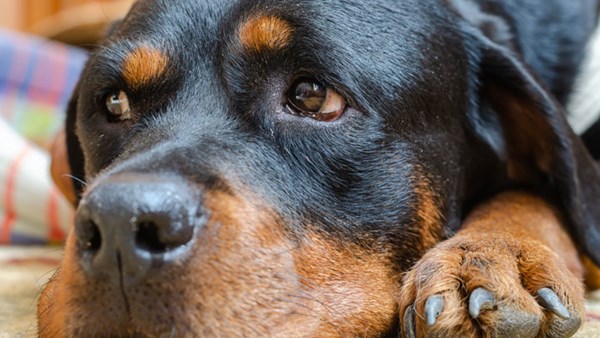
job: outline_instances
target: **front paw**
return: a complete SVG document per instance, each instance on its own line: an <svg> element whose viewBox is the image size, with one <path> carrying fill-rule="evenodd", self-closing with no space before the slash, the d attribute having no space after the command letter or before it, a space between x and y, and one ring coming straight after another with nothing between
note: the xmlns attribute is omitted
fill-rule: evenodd
<svg viewBox="0 0 600 338"><path fill-rule="evenodd" d="M511 234L496 233L492 235L476 234L454 237L433 248L405 275L400 298L401 337L570 337L579 329L583 316L584 293L582 284L566 267L559 257L547 247L535 240L514 238Z"/></svg>

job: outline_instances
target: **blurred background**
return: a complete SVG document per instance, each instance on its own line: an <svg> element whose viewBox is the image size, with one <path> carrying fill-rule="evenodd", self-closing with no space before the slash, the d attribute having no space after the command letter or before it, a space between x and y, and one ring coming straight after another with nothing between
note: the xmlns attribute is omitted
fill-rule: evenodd
<svg viewBox="0 0 600 338"><path fill-rule="evenodd" d="M36 295L58 265L63 254L57 244L62 243L72 223L74 210L53 184L50 175L50 151L56 135L63 125L65 108L88 54L101 38L108 24L126 13L134 0L0 0L0 337L37 337L35 314ZM67 180L71 178L62 176L57 179Z"/></svg>
<svg viewBox="0 0 600 338"><path fill-rule="evenodd" d="M102 34L103 30L107 23L123 15L131 5L134 0L0 0L0 27L29 33L46 37L71 44L87 47L89 43L94 43Z"/></svg>

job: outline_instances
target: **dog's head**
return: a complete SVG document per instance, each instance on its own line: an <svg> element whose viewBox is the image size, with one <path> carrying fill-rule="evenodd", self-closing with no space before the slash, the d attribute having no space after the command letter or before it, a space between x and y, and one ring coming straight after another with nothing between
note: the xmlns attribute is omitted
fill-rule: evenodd
<svg viewBox="0 0 600 338"><path fill-rule="evenodd" d="M91 55L69 107L66 140L73 186L65 188L78 206L76 225L69 235L63 266L44 290L38 311L41 336L98 336L215 334L244 336L279 335L379 335L392 332L397 324L396 299L402 274L422 253L457 228L470 203L514 181L548 188L549 193L562 198L570 212L574 234L582 238L598 226L595 207L577 205L599 194L580 180L585 176L597 179L599 174L565 123L558 106L505 47L491 40L456 11L424 1L380 1L339 3L335 1L180 1L150 0L138 2L124 20L116 24L103 47Z"/></svg>

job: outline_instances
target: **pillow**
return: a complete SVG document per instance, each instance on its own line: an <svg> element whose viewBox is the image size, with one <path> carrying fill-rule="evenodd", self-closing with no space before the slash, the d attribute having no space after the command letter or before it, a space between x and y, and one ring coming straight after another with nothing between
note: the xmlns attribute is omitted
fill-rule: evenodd
<svg viewBox="0 0 600 338"><path fill-rule="evenodd" d="M59 242L63 240L73 220L73 209L54 186L50 178L50 156L44 149L48 147L57 131L63 125L66 106L88 54L82 50L35 37L0 29L0 244L37 244Z"/></svg>
<svg viewBox="0 0 600 338"><path fill-rule="evenodd" d="M88 54L83 50L36 37L0 29L0 117L26 138L41 146L46 146L54 134L62 124L65 108Z"/></svg>

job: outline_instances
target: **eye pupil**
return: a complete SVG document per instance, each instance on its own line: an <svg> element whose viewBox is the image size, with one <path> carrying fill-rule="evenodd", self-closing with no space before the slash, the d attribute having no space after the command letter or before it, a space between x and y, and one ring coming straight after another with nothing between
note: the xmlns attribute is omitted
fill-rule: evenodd
<svg viewBox="0 0 600 338"><path fill-rule="evenodd" d="M129 102L127 95L124 91L115 92L110 94L106 97L106 106L108 111L111 115L120 119L121 120L126 120L131 118Z"/></svg>
<svg viewBox="0 0 600 338"><path fill-rule="evenodd" d="M287 93L287 110L290 114L309 118L323 122L331 122L336 120L344 113L347 102L342 96L333 89L310 77L304 77L295 81L289 89Z"/></svg>
<svg viewBox="0 0 600 338"><path fill-rule="evenodd" d="M304 112L310 112L315 113L319 111L323 105L326 99L327 91L324 86L317 82L305 79L297 82L296 83L293 88L293 94L289 100L291 105L297 109Z"/></svg>
<svg viewBox="0 0 600 338"><path fill-rule="evenodd" d="M120 111L120 103L119 98L117 94L112 94L114 95L111 95L107 103L107 107L111 113L115 114L119 114L123 113Z"/></svg>

